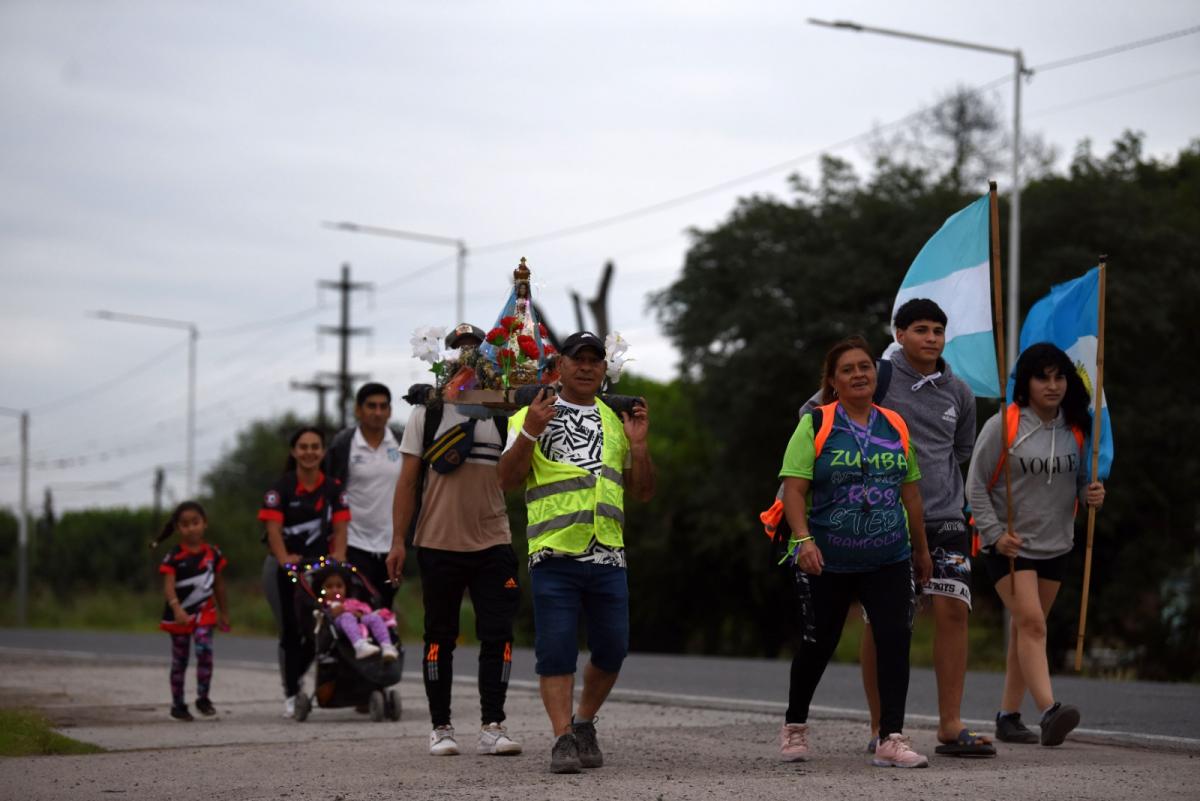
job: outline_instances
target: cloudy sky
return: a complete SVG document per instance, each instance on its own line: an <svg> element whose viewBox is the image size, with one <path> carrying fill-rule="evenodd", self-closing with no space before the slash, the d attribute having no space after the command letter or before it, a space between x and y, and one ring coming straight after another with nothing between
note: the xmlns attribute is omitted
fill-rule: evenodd
<svg viewBox="0 0 1200 801"><path fill-rule="evenodd" d="M809 26L806 17L838 18L1021 49L1032 67L1200 25L1200 7L1174 0L1115 3L1027 0L982 5L951 2L358 2L52 2L0 1L0 277L0 406L32 410L31 503L50 485L60 507L148 503L153 466L166 464L172 496L182 497L186 381L184 333L88 318L97 309L193 321L200 327L197 461L202 473L250 420L290 409L311 414L316 400L287 384L336 367L337 342L317 337L316 326L336 322L335 295L318 296L316 280L335 278L343 261L377 290L356 296L352 321L375 330L353 344L353 367L401 389L425 374L407 342L415 326L454 323L454 285L447 247L329 231L323 220L346 220L461 238L471 250L465 299L468 318L484 326L494 318L516 259L529 257L539 298L558 328L573 327L569 290L591 293L604 260L616 260L612 324L632 342L633 368L663 379L674 375L676 356L646 310L645 295L670 283L680 270L689 226L709 226L724 217L740 194L786 192L786 173L810 173L823 150L862 162L862 144L838 144L910 113L957 85L978 86L1012 72L1004 57ZM1025 125L1068 154L1086 136L1102 151L1127 126L1144 131L1150 152L1167 157L1200 133L1200 36L1191 35L1035 75L1024 90ZM17 499L17 421L0 416L0 505ZM785 166L667 208L564 236L540 236L637 210L774 167ZM1010 87L992 93L1011 116Z"/></svg>

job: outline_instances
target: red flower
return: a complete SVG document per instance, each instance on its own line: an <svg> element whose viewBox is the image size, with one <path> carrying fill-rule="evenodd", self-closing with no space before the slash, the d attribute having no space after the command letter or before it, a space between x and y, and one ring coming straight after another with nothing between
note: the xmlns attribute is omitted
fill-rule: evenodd
<svg viewBox="0 0 1200 801"><path fill-rule="evenodd" d="M546 341L543 345L543 352L546 357L549 357L557 353L557 351L553 345Z"/></svg>
<svg viewBox="0 0 1200 801"><path fill-rule="evenodd" d="M510 333L517 325L517 320L515 316L505 316L500 321L500 326L507 330Z"/></svg>
<svg viewBox="0 0 1200 801"><path fill-rule="evenodd" d="M549 333L545 325L539 322L538 325L538 330L541 337L545 339L549 337Z"/></svg>
<svg viewBox="0 0 1200 801"><path fill-rule="evenodd" d="M517 341L519 348L527 358L537 360L539 357L538 347L533 338L527 335L518 335Z"/></svg>
<svg viewBox="0 0 1200 801"><path fill-rule="evenodd" d="M489 331L485 338L487 342L497 346L503 344L507 337L507 331L503 328L498 326Z"/></svg>
<svg viewBox="0 0 1200 801"><path fill-rule="evenodd" d="M515 364L516 358L515 352L508 348L503 348L497 351L497 361L502 370L510 369Z"/></svg>

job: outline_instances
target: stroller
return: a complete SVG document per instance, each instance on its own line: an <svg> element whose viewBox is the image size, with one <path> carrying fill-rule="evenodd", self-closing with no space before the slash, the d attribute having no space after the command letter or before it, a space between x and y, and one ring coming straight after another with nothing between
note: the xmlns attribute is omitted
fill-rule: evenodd
<svg viewBox="0 0 1200 801"><path fill-rule="evenodd" d="M380 594L368 579L352 565L322 556L311 563L299 565L292 579L302 591L295 593L297 620L302 620L303 638L312 638L316 665L316 691L310 696L303 692L297 695L294 718L304 722L314 707L333 708L368 706L371 721L400 720L402 711L400 696L394 687L401 679L404 657L396 628L388 627L399 654L398 659L386 663L378 654L364 659L357 659L352 645L334 624L334 620L320 600L320 587L327 571L339 569L347 585L347 596L367 602L374 608L380 603ZM303 625L306 620L313 620L312 628Z"/></svg>

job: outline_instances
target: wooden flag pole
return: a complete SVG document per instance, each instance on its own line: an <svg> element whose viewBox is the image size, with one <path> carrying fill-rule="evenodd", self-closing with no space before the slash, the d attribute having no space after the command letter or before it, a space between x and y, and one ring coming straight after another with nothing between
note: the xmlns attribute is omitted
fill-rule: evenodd
<svg viewBox="0 0 1200 801"><path fill-rule="evenodd" d="M1013 533L1013 511L1011 481L1011 461L1007 453L1009 441L1006 408L1006 396L1007 374L1003 323L1004 319L1001 286L998 203L996 181L989 181L990 241L990 258L992 270L993 306L994 317L993 328L995 333L1000 390L1001 394L1000 414L1002 446L1005 452L1004 469L1007 533ZM1010 590L1015 600L1016 593L1015 576L1015 558L1009 556Z"/></svg>
<svg viewBox="0 0 1200 801"><path fill-rule="evenodd" d="M1101 255L1099 259L1098 274L1098 333L1095 386L1093 390L1094 410L1092 437L1091 469L1090 474L1094 482L1097 476L1101 433L1101 411L1104 370L1105 312L1106 282L1106 255ZM1089 504L1087 512L1087 534L1081 604L1074 667L1077 672L1082 670L1084 644L1096 515L1097 509Z"/></svg>

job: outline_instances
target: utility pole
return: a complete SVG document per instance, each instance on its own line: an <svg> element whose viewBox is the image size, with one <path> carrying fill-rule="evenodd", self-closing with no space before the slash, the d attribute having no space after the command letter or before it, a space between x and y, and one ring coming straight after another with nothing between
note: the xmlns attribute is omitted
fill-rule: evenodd
<svg viewBox="0 0 1200 801"><path fill-rule="evenodd" d="M29 516L28 503L29 431L29 411L0 407L0 415L10 416L19 418L20 456L18 525L17 592L16 618L18 626L26 626L28 599L28 565L29 536L28 521Z"/></svg>
<svg viewBox="0 0 1200 801"><path fill-rule="evenodd" d="M326 397L329 391L339 388L337 384L323 382L317 379L307 382L294 380L290 381L290 388L294 390L314 392L317 396L318 404L318 410L316 424L323 432L328 430L328 421L326 411Z"/></svg>
<svg viewBox="0 0 1200 801"><path fill-rule="evenodd" d="M340 425L343 429L347 424L347 415L350 399L353 395L352 388L353 381L366 376L359 374L351 374L349 368L349 337L369 334L372 329L368 327L350 327L350 293L355 290L369 289L373 288L373 284L366 282L350 282L350 264L344 263L341 269L341 279L337 281L320 280L317 287L338 290L341 294L341 311L339 326L319 326L318 332L338 336L340 340L340 352L339 369L337 376L340 388L339 399L339 415Z"/></svg>

